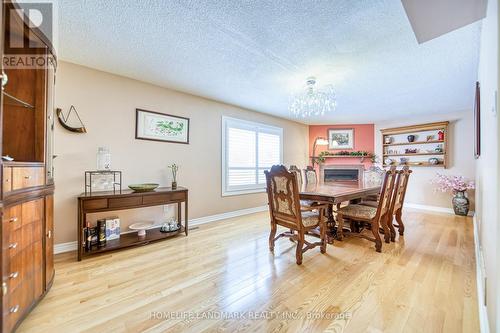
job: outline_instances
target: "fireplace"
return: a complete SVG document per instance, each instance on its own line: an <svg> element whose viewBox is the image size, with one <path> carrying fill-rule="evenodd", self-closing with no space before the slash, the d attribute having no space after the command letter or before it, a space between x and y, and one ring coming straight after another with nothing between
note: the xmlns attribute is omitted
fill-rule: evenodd
<svg viewBox="0 0 500 333"><path fill-rule="evenodd" d="M359 178L359 171L355 169L327 169L325 170L324 171L324 182L333 182L344 181L357 182Z"/></svg>
<svg viewBox="0 0 500 333"><path fill-rule="evenodd" d="M325 183L356 183L360 181L363 177L364 165L322 165L320 169L320 174L321 180Z"/></svg>

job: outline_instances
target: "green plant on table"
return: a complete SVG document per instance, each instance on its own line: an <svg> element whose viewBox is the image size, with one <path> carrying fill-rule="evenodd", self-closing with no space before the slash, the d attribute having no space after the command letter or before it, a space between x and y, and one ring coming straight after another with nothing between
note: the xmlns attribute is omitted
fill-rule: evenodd
<svg viewBox="0 0 500 333"><path fill-rule="evenodd" d="M179 169L179 166L178 165L174 163L174 164L168 166L169 169L171 169L173 180L173 182L176 182L177 173Z"/></svg>

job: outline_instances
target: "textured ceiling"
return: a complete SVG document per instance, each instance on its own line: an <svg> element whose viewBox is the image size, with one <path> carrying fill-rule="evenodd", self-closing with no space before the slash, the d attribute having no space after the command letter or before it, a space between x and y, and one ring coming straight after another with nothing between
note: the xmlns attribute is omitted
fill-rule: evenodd
<svg viewBox="0 0 500 333"><path fill-rule="evenodd" d="M170 1L159 0L139 1L102 0L98 1L59 0L59 57L64 60L266 113L291 118L287 109L290 95L300 89L308 75L316 76L319 84L333 84L337 97L337 111L322 117L308 119L305 123L362 123L421 114L442 113L470 109L473 104L474 83L477 75L480 23L472 24L423 44L418 44L400 0L292 1L288 0L250 1L222 0L202 1L198 0Z"/></svg>

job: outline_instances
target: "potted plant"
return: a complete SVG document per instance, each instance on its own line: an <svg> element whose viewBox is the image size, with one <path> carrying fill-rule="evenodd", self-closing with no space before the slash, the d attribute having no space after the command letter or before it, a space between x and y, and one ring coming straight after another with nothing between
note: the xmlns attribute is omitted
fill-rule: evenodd
<svg viewBox="0 0 500 333"><path fill-rule="evenodd" d="M172 175L172 181L171 185L172 189L176 189L177 187L177 183L176 179L178 170L179 170L179 166L174 163L174 164L168 166L169 169L171 169Z"/></svg>
<svg viewBox="0 0 500 333"><path fill-rule="evenodd" d="M443 175L438 173L436 177L432 182L437 185L437 190L444 192L451 192L453 196L452 202L454 211L456 215L467 216L469 209L469 199L466 197L465 192L470 189L474 189L475 185L474 181L469 180L462 176L455 176L451 175L449 176Z"/></svg>

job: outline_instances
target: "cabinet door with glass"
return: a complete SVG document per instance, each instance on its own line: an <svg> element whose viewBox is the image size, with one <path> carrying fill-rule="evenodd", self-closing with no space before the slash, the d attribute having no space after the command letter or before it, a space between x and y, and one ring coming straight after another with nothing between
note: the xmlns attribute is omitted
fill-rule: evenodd
<svg viewBox="0 0 500 333"><path fill-rule="evenodd" d="M48 85L47 83L46 126L46 183L51 185L54 181L54 120L55 116L54 111L55 87L55 79L56 65L55 60L49 53L48 55L47 79Z"/></svg>

